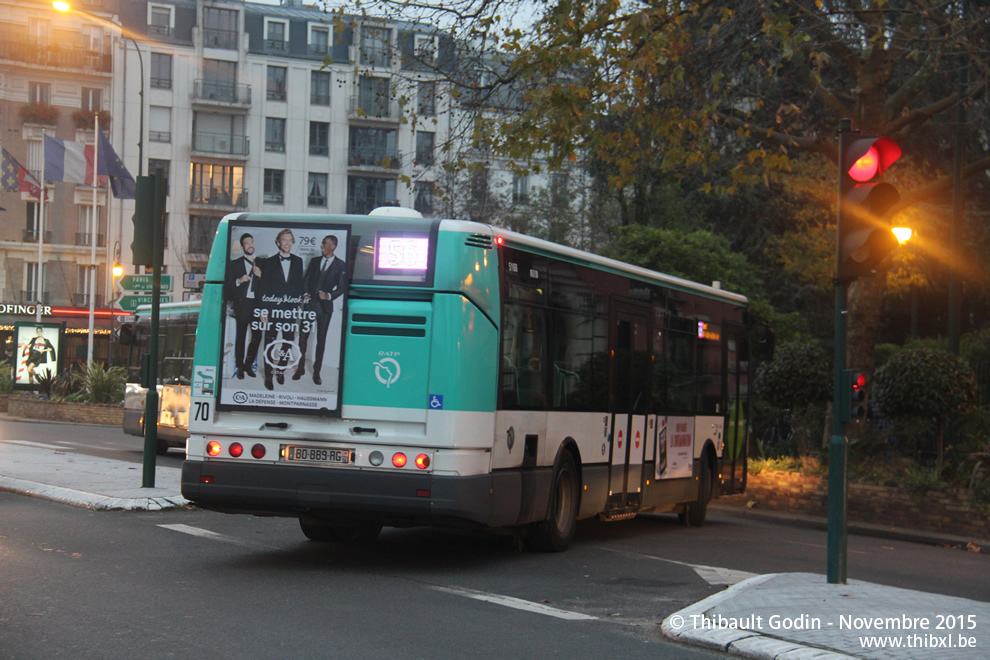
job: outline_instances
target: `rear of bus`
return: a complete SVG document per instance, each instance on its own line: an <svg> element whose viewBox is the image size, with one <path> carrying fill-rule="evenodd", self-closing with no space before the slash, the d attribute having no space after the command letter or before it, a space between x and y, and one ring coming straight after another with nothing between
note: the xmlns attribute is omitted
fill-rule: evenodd
<svg viewBox="0 0 990 660"><path fill-rule="evenodd" d="M503 523L492 503L491 451L497 378L498 273L491 229L475 223L392 217L238 214L222 219L207 268L193 369L189 442L182 472L182 494L199 507L224 512L297 517L310 539L341 539L348 531L373 537L381 526L468 524L489 526ZM324 273L341 265L346 267L346 292L334 298ZM252 337L262 337L252 350Z"/></svg>

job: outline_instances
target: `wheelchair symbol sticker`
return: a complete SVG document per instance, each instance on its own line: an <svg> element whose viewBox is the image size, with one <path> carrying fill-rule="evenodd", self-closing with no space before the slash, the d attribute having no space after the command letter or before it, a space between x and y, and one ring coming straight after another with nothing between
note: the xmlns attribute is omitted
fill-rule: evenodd
<svg viewBox="0 0 990 660"><path fill-rule="evenodd" d="M429 396L429 408L433 410L443 410L443 395L438 395L434 394Z"/></svg>

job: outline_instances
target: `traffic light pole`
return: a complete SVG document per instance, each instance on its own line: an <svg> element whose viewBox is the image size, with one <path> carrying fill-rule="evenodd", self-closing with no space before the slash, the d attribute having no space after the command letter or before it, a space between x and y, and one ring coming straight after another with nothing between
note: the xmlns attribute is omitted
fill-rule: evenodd
<svg viewBox="0 0 990 660"><path fill-rule="evenodd" d="M847 479L848 443L843 431L844 417L842 411L843 381L846 357L847 311L849 278L843 276L843 248L841 244L843 233L843 204L847 192L843 161L848 137L853 135L850 119L841 119L839 130L837 235L834 324L834 331L832 431L829 448L828 488L827 569L827 583L844 585L847 581L847 496L848 492Z"/></svg>
<svg viewBox="0 0 990 660"><path fill-rule="evenodd" d="M835 289L835 321L834 374L832 424L833 428L829 449L828 484L827 575L827 583L847 583L847 475L848 443L843 431L844 418L841 403L845 365L847 306L847 282L836 278Z"/></svg>
<svg viewBox="0 0 990 660"><path fill-rule="evenodd" d="M144 416L145 426L142 488L155 488L155 478L157 447L157 431L159 404L159 397L157 388L158 380L159 330L161 282L161 274L163 263L165 190L163 174L159 171L152 175L154 196L152 244L153 254L152 309L150 324L149 349L150 357L145 361L147 391Z"/></svg>

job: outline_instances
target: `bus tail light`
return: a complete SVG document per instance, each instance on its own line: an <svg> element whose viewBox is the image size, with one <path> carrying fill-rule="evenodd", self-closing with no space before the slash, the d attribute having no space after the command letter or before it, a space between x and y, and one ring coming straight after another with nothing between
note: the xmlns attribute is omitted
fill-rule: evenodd
<svg viewBox="0 0 990 660"><path fill-rule="evenodd" d="M259 459L263 458L266 453L265 445L258 443L253 445L251 450L251 454L254 458Z"/></svg>
<svg viewBox="0 0 990 660"><path fill-rule="evenodd" d="M228 450L229 454L233 457L240 457L243 453L243 447L239 442L235 442L230 445Z"/></svg>
<svg viewBox="0 0 990 660"><path fill-rule="evenodd" d="M220 454L221 450L221 446L219 442L215 441L211 441L207 443L206 449L206 453L210 456L216 456Z"/></svg>
<svg viewBox="0 0 990 660"><path fill-rule="evenodd" d="M393 465L398 468L401 468L405 466L407 462L407 458L405 454L398 452L393 455L392 460Z"/></svg>
<svg viewBox="0 0 990 660"><path fill-rule="evenodd" d="M429 467L430 463L430 457L426 454L421 454L416 457L415 462L416 467L420 469L425 469Z"/></svg>

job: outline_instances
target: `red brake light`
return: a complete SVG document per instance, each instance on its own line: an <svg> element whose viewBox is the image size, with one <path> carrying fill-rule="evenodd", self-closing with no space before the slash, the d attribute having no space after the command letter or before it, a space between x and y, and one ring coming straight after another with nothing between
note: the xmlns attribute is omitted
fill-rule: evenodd
<svg viewBox="0 0 990 660"><path fill-rule="evenodd" d="M259 459L263 458L265 456L266 452L265 446L259 443L252 446L251 453L254 458Z"/></svg>
<svg viewBox="0 0 990 660"><path fill-rule="evenodd" d="M430 463L430 459L428 455L424 454L421 454L416 457L415 462L417 468L421 469L425 469L429 467Z"/></svg>
<svg viewBox="0 0 990 660"><path fill-rule="evenodd" d="M394 466L400 468L405 466L407 462L407 458L405 454L400 452L393 455L392 462Z"/></svg>
<svg viewBox="0 0 990 660"><path fill-rule="evenodd" d="M233 457L240 457L243 453L243 447L240 443L236 442L231 444L228 450L229 454Z"/></svg>
<svg viewBox="0 0 990 660"><path fill-rule="evenodd" d="M221 450L221 446L219 442L215 441L209 441L206 447L206 453L210 456L216 456L220 454Z"/></svg>

